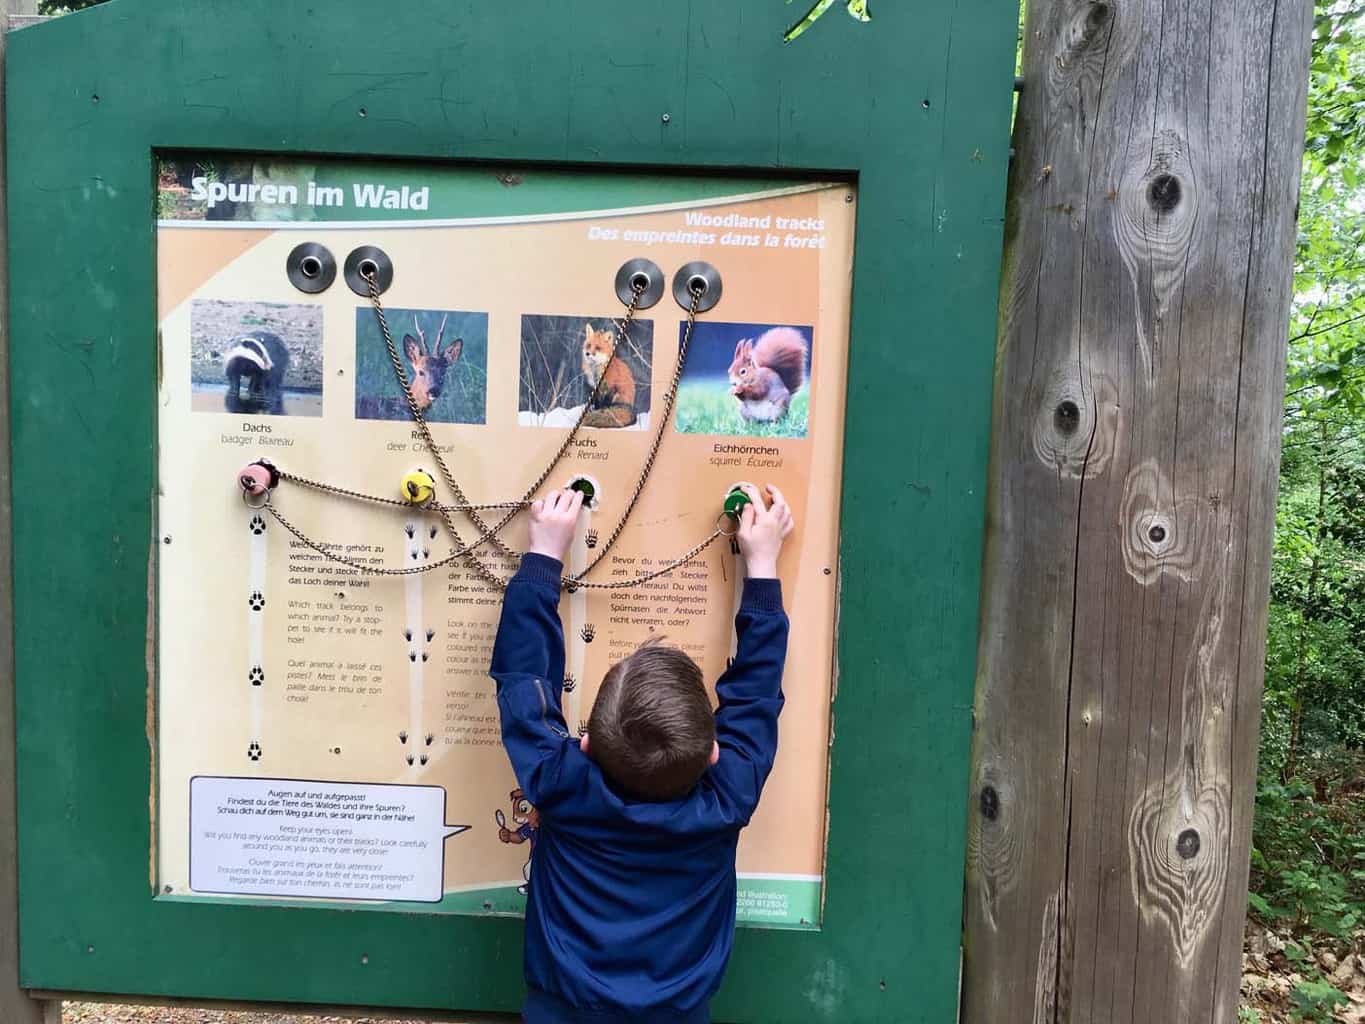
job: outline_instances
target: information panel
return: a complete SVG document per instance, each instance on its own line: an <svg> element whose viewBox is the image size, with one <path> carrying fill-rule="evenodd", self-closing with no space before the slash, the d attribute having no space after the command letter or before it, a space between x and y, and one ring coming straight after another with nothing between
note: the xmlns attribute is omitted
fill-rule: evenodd
<svg viewBox="0 0 1365 1024"><path fill-rule="evenodd" d="M819 926L838 578L837 547L855 196L849 184L542 171L167 154L159 161L158 256L160 322L157 799L159 889L163 899L342 902L359 907L480 914L522 913L540 821L518 788L502 748L488 660L502 596L487 574L506 577L526 537L518 507L544 473L539 493L585 479L592 492L567 567L585 582L562 599L568 661L562 699L569 729L582 729L606 668L657 635L691 652L714 682L733 652L733 616L744 567L719 528L726 493L739 481L780 486L799 516L781 566L792 632L778 762L739 852L739 921L756 926ZM412 412L415 406L460 491L453 492ZM392 351L363 275L381 291ZM459 550L507 518L506 526L463 556ZM256 496L242 490L243 472L270 487ZM631 283L646 287L630 315Z"/></svg>

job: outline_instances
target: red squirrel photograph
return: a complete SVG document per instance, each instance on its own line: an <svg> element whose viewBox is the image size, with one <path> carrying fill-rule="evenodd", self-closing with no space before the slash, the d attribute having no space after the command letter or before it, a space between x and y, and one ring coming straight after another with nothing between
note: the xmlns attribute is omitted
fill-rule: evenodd
<svg viewBox="0 0 1365 1024"><path fill-rule="evenodd" d="M679 393L676 418L677 429L684 433L802 438L807 434L809 413L809 380L813 330L805 326L698 323L694 332Z"/></svg>

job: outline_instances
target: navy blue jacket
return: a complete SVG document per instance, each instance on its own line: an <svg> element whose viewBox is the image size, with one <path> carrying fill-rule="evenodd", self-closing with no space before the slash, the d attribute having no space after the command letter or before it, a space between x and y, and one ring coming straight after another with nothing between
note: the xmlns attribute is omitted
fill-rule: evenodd
<svg viewBox="0 0 1365 1024"><path fill-rule="evenodd" d="M717 684L719 760L685 798L667 802L641 802L622 796L606 779L565 725L560 700L565 670L564 639L558 609L562 565L553 559L528 553L508 586L492 658L505 745L519 784L541 818L526 909L525 970L529 991L524 1013L528 1023L705 1024L731 952L736 912L735 856L739 834L753 814L775 757L788 629L779 580L749 579L737 616L738 650L732 665Z"/></svg>

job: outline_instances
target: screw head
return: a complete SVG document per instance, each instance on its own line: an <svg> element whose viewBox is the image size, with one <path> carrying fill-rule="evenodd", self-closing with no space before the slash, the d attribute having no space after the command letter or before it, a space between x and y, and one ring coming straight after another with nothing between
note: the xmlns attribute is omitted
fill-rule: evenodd
<svg viewBox="0 0 1365 1024"><path fill-rule="evenodd" d="M671 122L671 113L663 113L661 117L662 123L667 124Z"/></svg>

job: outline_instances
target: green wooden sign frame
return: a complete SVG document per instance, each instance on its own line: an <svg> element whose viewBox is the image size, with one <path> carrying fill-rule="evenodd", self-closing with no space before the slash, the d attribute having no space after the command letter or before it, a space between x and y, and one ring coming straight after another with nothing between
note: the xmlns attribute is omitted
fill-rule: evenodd
<svg viewBox="0 0 1365 1024"><path fill-rule="evenodd" d="M516 920L187 904L155 899L149 788L155 754L153 689L157 359L153 152L162 149L234 150L538 164L849 175L859 186L841 551L840 674L835 708L824 926L818 934L743 929L715 1013L721 1021L949 1021L955 1019L981 546L1017 9L1013 0L882 2L868 26L833 11L791 46L780 37L801 12L776 1L413 0L397 3L283 0L119 0L12 35L7 58L22 984L37 989L173 997L513 1012L521 1000L521 925Z"/></svg>

